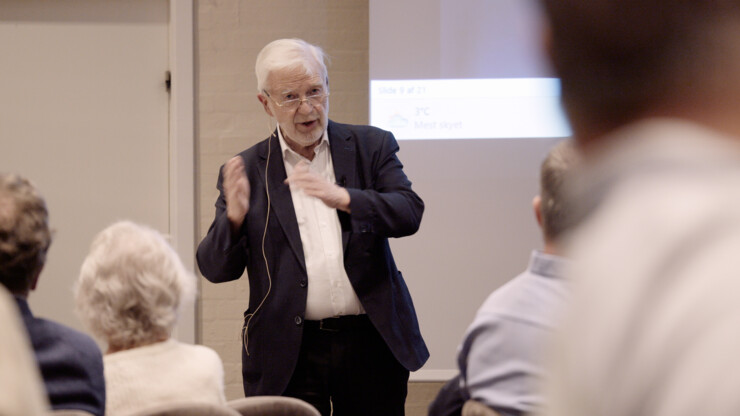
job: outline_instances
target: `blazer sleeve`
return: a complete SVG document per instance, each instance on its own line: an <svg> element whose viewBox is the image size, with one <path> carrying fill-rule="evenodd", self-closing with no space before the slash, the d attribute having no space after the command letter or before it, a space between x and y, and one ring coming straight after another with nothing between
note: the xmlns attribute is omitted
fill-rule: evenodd
<svg viewBox="0 0 740 416"><path fill-rule="evenodd" d="M202 274L210 281L216 283L230 281L237 279L244 273L247 261L247 239L243 232L245 223L237 234L232 233L230 223L226 214L226 205L223 187L223 176L221 168L217 183L219 195L215 204L216 210L215 217L206 235L199 245L196 254L197 263Z"/></svg>
<svg viewBox="0 0 740 416"><path fill-rule="evenodd" d="M348 188L350 196L350 219L353 232L364 233L372 233L385 237L401 237L413 234L419 229L424 208L423 200L411 189L411 183L403 171L403 167L396 154L400 148L391 132L381 131L380 139L377 143L372 145L373 149L366 149L370 157L365 158L365 164L359 167L366 183L364 189Z"/></svg>

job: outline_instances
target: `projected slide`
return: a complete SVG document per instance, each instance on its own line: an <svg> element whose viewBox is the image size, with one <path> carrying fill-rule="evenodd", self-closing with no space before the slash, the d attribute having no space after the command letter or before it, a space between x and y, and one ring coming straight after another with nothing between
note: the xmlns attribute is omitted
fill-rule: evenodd
<svg viewBox="0 0 740 416"><path fill-rule="evenodd" d="M560 103L560 84L546 54L547 27L539 0L369 0L370 43L369 58L370 99L370 123L392 132L399 141L399 157L406 173L426 206L420 230L412 236L391 240L394 257L411 292L423 335L431 355L424 367L410 375L412 380L446 381L459 373L456 360L459 343L481 304L491 292L525 269L532 249L542 248L542 236L532 212L532 198L538 193L540 164L553 144L572 134Z"/></svg>
<svg viewBox="0 0 740 416"><path fill-rule="evenodd" d="M392 131L397 139L485 139L508 138L543 138L568 137L571 133L559 101L559 81L554 78L520 78L498 79L371 80L370 124Z"/></svg>

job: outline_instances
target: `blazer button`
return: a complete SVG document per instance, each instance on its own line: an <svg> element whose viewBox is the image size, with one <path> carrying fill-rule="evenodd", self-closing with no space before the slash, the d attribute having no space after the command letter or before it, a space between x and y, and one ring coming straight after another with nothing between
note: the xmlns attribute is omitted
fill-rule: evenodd
<svg viewBox="0 0 740 416"><path fill-rule="evenodd" d="M300 287L303 288L307 287L307 280L305 279L301 279L299 283Z"/></svg>
<svg viewBox="0 0 740 416"><path fill-rule="evenodd" d="M304 319L300 316L295 316L294 321L296 325L300 326L302 324L303 320Z"/></svg>

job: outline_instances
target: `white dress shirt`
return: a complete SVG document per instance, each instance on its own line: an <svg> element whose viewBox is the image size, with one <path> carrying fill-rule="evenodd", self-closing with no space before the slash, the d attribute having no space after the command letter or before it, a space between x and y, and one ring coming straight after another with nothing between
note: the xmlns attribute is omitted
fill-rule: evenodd
<svg viewBox="0 0 740 416"><path fill-rule="evenodd" d="M308 277L307 296L305 319L316 320L337 316L362 314L364 310L349 280L343 264L343 248L339 218L336 209L328 207L318 198L307 196L302 190L291 187L291 194L300 234ZM286 172L289 177L300 160L308 164L311 171L334 183L335 177L327 133L325 131L318 146L314 149L315 155L311 162L288 147L278 127L278 135Z"/></svg>

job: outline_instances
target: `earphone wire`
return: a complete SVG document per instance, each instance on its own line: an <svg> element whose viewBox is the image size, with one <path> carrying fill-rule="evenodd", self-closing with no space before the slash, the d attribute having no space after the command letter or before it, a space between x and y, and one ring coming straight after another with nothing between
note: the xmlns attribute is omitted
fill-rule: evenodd
<svg viewBox="0 0 740 416"><path fill-rule="evenodd" d="M269 190L268 172L271 153L271 144L273 136L276 136L273 129L268 141L268 152L264 175L267 205L265 225L261 242L261 247L262 255L265 265L266 272L268 280L268 289L260 303L251 314L249 314L243 330L243 343L246 354L250 356L248 348L249 341L248 328L252 319L261 308L270 294L272 285L272 281L269 268L269 264L266 256L265 243L269 222L270 211L271 207L271 202ZM268 127L272 127L270 125L268 119Z"/></svg>

